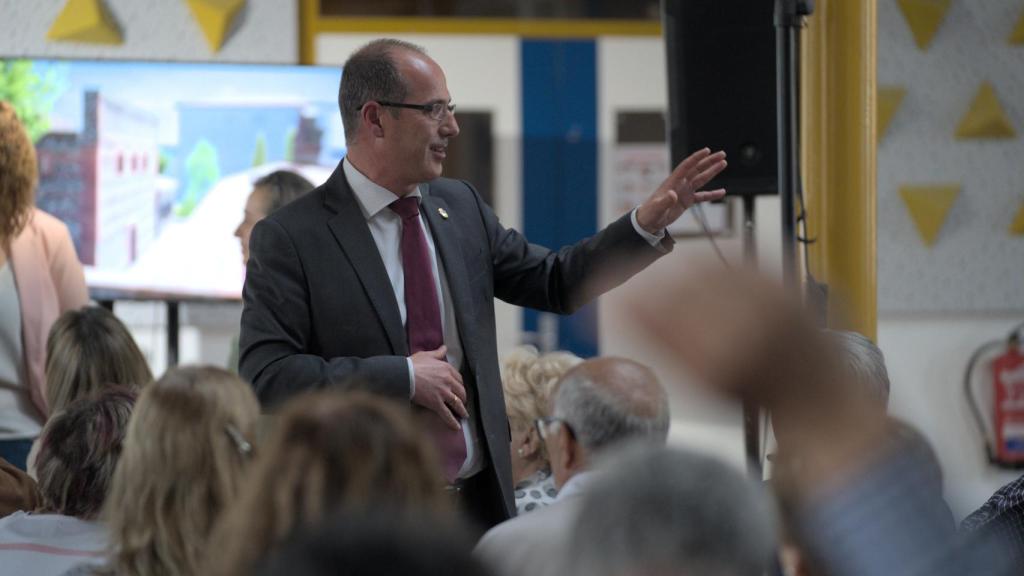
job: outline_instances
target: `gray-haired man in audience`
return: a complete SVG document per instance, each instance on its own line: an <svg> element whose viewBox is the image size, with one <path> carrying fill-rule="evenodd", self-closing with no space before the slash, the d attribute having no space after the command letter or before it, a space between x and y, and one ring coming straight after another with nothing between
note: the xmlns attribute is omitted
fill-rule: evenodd
<svg viewBox="0 0 1024 576"><path fill-rule="evenodd" d="M639 447L608 463L608 469L581 500L580 512L567 538L562 575L597 576L644 575L649 576L762 576L776 551L775 523L772 503L760 487L737 470L713 458L689 451L659 447Z"/></svg>
<svg viewBox="0 0 1024 576"><path fill-rule="evenodd" d="M883 353L871 340L858 332L841 330L826 330L825 334L836 344L841 355L840 366L846 376L861 386L866 394L878 401L879 405L883 408L887 407L890 393L890 382Z"/></svg>
<svg viewBox="0 0 1024 576"><path fill-rule="evenodd" d="M669 414L666 392L650 368L626 359L608 357L588 360L576 366L562 377L551 400L551 416L537 421L538 431L546 443L556 484L561 489L556 502L551 506L505 522L490 530L478 544L475 553L503 575L534 575L559 573L559 560L580 507L581 497L589 492L595 473L591 471L594 460L613 448L628 442L637 442L664 445L669 427Z"/></svg>

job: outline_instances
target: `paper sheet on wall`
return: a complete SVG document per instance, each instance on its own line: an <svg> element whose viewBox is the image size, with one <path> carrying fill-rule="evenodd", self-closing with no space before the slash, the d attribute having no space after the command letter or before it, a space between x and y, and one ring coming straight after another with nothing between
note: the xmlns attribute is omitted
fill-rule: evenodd
<svg viewBox="0 0 1024 576"><path fill-rule="evenodd" d="M661 143L621 143L616 145L614 156L614 213L625 213L639 205L662 183L669 173L669 155L667 147ZM728 204L703 204L708 228L712 234L721 234L729 230ZM703 231L693 212L689 211L667 229L672 236L687 236L702 235Z"/></svg>

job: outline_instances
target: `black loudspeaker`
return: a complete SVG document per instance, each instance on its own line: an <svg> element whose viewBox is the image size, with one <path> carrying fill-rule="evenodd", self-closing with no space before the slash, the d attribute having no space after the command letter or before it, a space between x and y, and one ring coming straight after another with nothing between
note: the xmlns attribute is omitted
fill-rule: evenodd
<svg viewBox="0 0 1024 576"><path fill-rule="evenodd" d="M776 30L774 23L774 0L663 0L663 25L667 54L669 98L669 135L673 166L693 151L704 146L727 152L728 168L709 185L715 188L725 187L729 195L777 194L777 183Z"/></svg>

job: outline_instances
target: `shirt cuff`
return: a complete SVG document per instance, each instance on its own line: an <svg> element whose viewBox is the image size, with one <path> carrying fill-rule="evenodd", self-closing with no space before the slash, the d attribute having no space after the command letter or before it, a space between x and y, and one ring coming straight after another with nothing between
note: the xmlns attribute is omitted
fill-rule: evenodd
<svg viewBox="0 0 1024 576"><path fill-rule="evenodd" d="M409 387L410 391L409 398L412 399L415 394L415 373L413 363L411 358L407 357L407 361L409 381Z"/></svg>
<svg viewBox="0 0 1024 576"><path fill-rule="evenodd" d="M636 208L631 212L630 219L635 231L653 247L659 247L663 238L665 237L665 229L661 229L656 235L648 232L640 226L637 220L637 214L638 208Z"/></svg>

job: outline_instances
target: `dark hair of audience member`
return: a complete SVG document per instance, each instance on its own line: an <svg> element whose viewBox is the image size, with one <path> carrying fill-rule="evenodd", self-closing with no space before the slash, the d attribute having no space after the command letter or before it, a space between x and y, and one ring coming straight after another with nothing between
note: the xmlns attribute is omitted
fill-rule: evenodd
<svg viewBox="0 0 1024 576"><path fill-rule="evenodd" d="M288 204L297 198L312 190L315 186L308 180L297 173L285 170L278 170L257 179L253 184L254 190L260 191L265 195L267 216L280 208Z"/></svg>
<svg viewBox="0 0 1024 576"><path fill-rule="evenodd" d="M236 496L253 448L249 442L254 437L259 416L259 404L250 386L229 371L209 366L176 367L141 392L130 422L122 455L115 472L112 488L102 515L110 529L112 556L105 571L143 576L201 574L200 563L207 550L212 527L224 509Z"/></svg>
<svg viewBox="0 0 1024 576"><path fill-rule="evenodd" d="M367 392L327 390L298 397L285 405L270 434L238 499L219 524L212 540L217 554L209 556L208 574L248 574L261 554L283 540L296 529L319 521L324 515L343 509L375 508L384 505L400 508L417 507L443 515L449 513L449 499L443 490L440 471L432 447L414 425L406 407Z"/></svg>
<svg viewBox="0 0 1024 576"><path fill-rule="evenodd" d="M76 517L83 520L93 520L98 517L109 489L136 398L135 391L119 387L111 387L89 397L80 399L52 418L44 428L37 464L38 484L42 500L40 511Z"/></svg>
<svg viewBox="0 0 1024 576"><path fill-rule="evenodd" d="M76 310L69 310L60 316L50 330L47 342L46 381L46 395L51 414L57 413L79 398L84 397L107 385L119 385L130 388L139 388L154 380L145 358L127 328L113 313L102 307L87 306Z"/></svg>
<svg viewBox="0 0 1024 576"><path fill-rule="evenodd" d="M485 576L489 573L470 553L471 543L466 534L456 526L433 514L415 510L390 511L385 508L344 513L314 527L302 530L269 555L256 574L263 576L334 576L340 574L366 576Z"/></svg>

